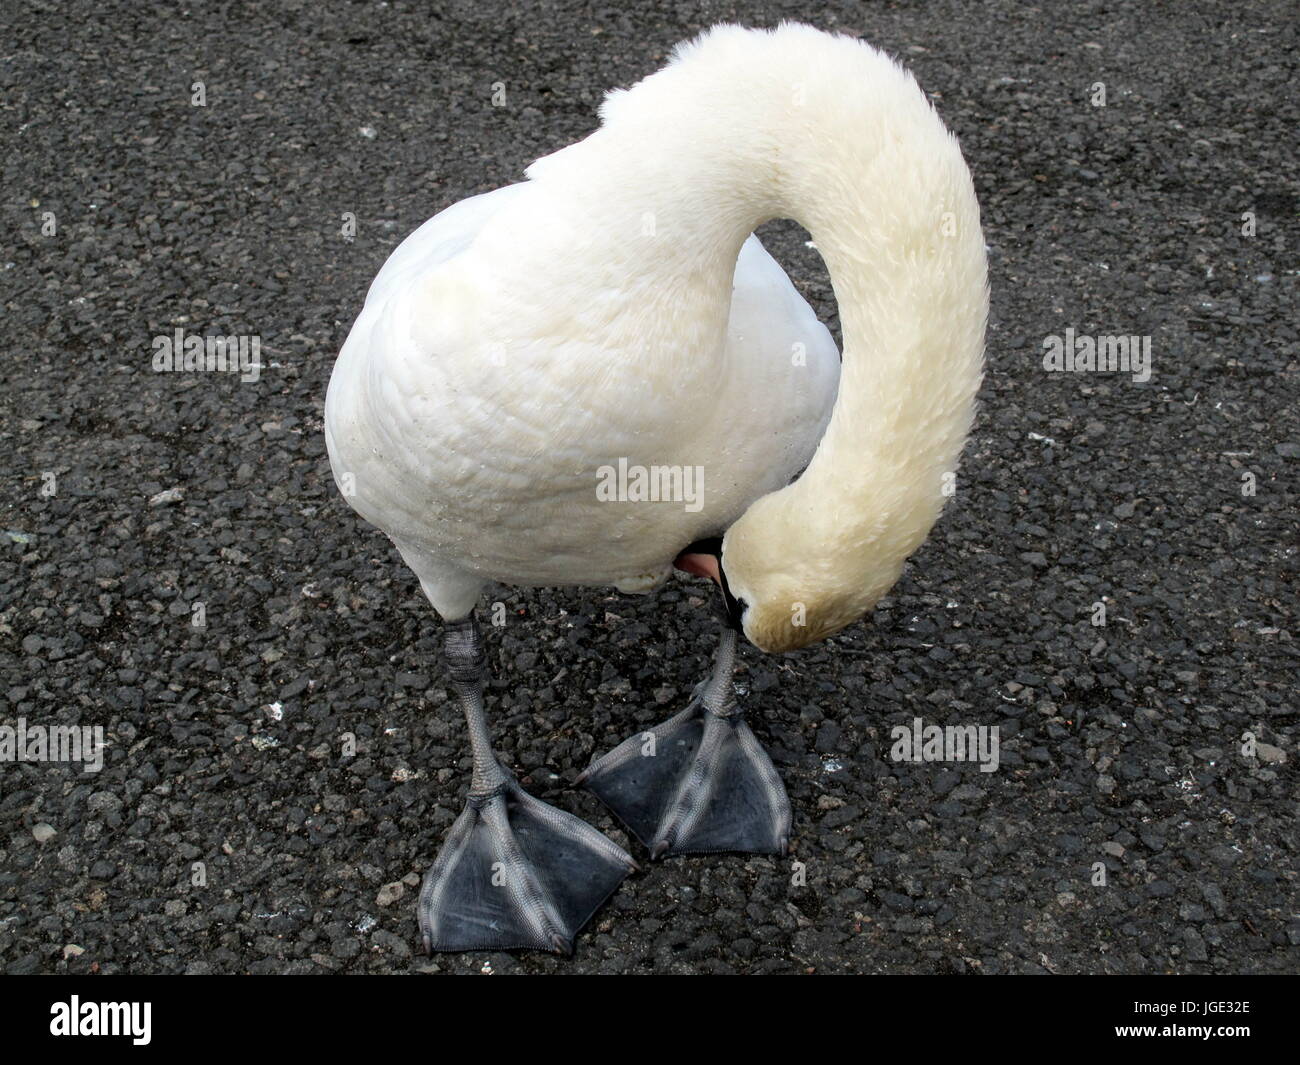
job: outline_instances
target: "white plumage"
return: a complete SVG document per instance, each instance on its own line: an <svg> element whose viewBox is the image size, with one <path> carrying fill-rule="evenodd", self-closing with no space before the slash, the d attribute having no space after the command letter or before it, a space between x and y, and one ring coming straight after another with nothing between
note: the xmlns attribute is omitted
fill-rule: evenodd
<svg viewBox="0 0 1300 1065"><path fill-rule="evenodd" d="M866 44L789 24L769 33L722 26L680 49L667 68L605 101L602 126L587 139L532 164L526 182L461 202L431 219L400 246L379 274L335 368L326 403L327 440L334 470L355 509L391 536L443 617L467 615L486 580L522 585L583 584L646 588L665 576L677 551L701 536L726 533L721 566L746 605L745 633L765 650L799 646L859 618L887 589L940 512L943 474L954 471L980 378L987 297L977 203L959 150L908 73ZM839 366L829 335L751 233L763 220L785 214L806 225L828 263L845 327L844 385L828 431ZM706 506L694 513L671 503L606 503L596 498L597 469L622 459L643 466L703 466ZM807 475L782 490L812 458Z"/></svg>
<svg viewBox="0 0 1300 1065"><path fill-rule="evenodd" d="M645 592L666 577L679 550L702 536L722 532L758 496L783 486L808 463L829 418L839 372L839 355L831 336L755 236L745 241L735 266L725 333L686 362L670 334L650 331L638 345L604 345L580 327L584 314L627 298L596 271L565 332L541 326L517 304L508 317L494 297L493 265L474 244L488 227L500 227L525 241L527 219L538 210L535 186L524 182L461 202L433 217L403 242L380 271L336 365L326 403L327 440L335 471L352 474L352 506L391 536L443 616L463 616L487 579L515 585L614 585ZM704 506L688 511L679 500L648 503L597 499L597 470L623 459L638 465L703 467ZM556 313L544 292L552 277L534 277L542 317ZM631 235L649 258L667 235Z"/></svg>
<svg viewBox="0 0 1300 1065"><path fill-rule="evenodd" d="M615 585L626 591L654 588L687 546L701 540L681 564L720 581L729 614L712 675L682 712L595 760L581 777L654 856L719 851L785 853L793 814L777 771L741 715L731 684L738 628L763 651L794 650L863 617L887 590L939 515L974 413L988 300L978 205L962 153L908 73L868 45L789 24L769 33L722 26L679 48L665 69L604 101L600 130L529 167L528 181L459 203L431 219L396 250L376 279L330 379L325 421L331 466L351 505L392 538L444 620L447 667L468 722L475 767L467 804L423 884L418 912L429 949L532 947L567 951L578 928L633 867L632 858L587 824L528 795L493 755L484 709L485 654L473 610L484 583ZM826 330L752 233L771 217L792 217L808 228L830 271L844 329L843 365ZM625 466L703 470L703 500L611 501L601 495L602 470Z"/></svg>

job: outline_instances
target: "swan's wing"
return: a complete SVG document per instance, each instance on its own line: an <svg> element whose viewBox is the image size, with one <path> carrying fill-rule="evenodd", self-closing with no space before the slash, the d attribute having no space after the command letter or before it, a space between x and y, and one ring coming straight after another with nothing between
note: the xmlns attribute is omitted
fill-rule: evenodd
<svg viewBox="0 0 1300 1065"><path fill-rule="evenodd" d="M396 538L419 531L428 519L429 502L413 490L420 467L429 463L425 455L413 453L409 445L425 437L435 458L439 456L443 436L456 425L442 417L423 427L415 426L412 406L428 394L430 381L449 372L412 340L413 318L409 294L418 283L467 249L488 222L527 186L516 184L463 200L437 214L408 236L390 255L369 288L364 305L343 346L332 373L325 404L325 437L336 476L347 474L347 484L340 484L355 510Z"/></svg>
<svg viewBox="0 0 1300 1065"><path fill-rule="evenodd" d="M751 235L742 247L735 270L728 334L732 380L728 383L726 403L742 411L751 425L762 425L769 431L751 435L748 474L765 491L782 486L808 463L825 430L838 389L840 356L831 334L756 236Z"/></svg>
<svg viewBox="0 0 1300 1065"><path fill-rule="evenodd" d="M730 325L732 333L743 335L746 341L764 345L766 356L781 366L796 366L805 361L821 383L820 395L838 376L839 353L829 332L796 288L780 264L769 254L756 235L751 235L742 246L734 275ZM831 383L825 381L826 371L835 368Z"/></svg>
<svg viewBox="0 0 1300 1065"><path fill-rule="evenodd" d="M383 303L390 295L399 291L413 280L465 250L488 221L527 188L527 183L517 183L462 200L435 215L413 232L395 249L374 279L367 293L367 302Z"/></svg>

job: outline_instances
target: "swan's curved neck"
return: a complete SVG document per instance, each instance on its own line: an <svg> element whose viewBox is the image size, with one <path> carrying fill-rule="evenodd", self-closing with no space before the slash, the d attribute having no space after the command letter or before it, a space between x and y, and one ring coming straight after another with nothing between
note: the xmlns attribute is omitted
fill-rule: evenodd
<svg viewBox="0 0 1300 1065"><path fill-rule="evenodd" d="M970 424L981 374L987 299L984 247L972 182L958 147L910 76L882 54L858 42L788 25L770 34L723 28L686 47L666 69L606 101L603 128L583 142L535 164L529 175L552 200L551 223L593 246L582 260L607 264L640 312L610 316L611 328L652 335L667 305L680 350L717 341L727 321L731 275L741 243L758 224L772 217L792 217L809 230L828 267L840 311L845 344L840 389L831 421L811 464L798 482L758 500L726 534L722 559L733 593L749 603L745 632L761 647L772 651L807 644L862 616L889 587L937 518Z"/></svg>

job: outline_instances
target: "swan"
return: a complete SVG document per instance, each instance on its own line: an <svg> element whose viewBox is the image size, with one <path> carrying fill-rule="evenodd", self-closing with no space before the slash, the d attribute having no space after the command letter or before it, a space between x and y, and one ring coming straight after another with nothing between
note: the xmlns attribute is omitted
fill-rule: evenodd
<svg viewBox="0 0 1300 1065"><path fill-rule="evenodd" d="M379 271L333 369L325 405L327 448L336 483L354 510L389 536L444 624L444 659L469 731L473 765L466 804L423 882L417 910L426 950L535 948L570 953L576 933L636 864L600 831L528 794L493 754L483 695L487 661L474 609L488 581L520 586L596 585L647 593L678 568L717 583L724 624L713 670L680 713L596 759L581 777L655 857L691 852L786 852L792 812L777 771L743 718L730 682L739 634L767 654L794 650L833 634L871 611L937 520L971 422L982 373L988 298L984 244L972 181L958 145L907 71L869 44L792 23L769 31L721 25L678 47L663 69L604 100L595 133L528 166L525 181L454 204L408 236ZM752 231L777 216L801 222L826 262L843 322L844 355ZM669 490L647 496L623 483L632 466ZM689 471L695 499L679 499Z"/></svg>

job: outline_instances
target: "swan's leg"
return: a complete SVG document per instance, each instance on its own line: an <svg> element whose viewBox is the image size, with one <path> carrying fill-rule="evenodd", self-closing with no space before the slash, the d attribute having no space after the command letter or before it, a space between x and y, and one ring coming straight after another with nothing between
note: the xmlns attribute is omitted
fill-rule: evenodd
<svg viewBox="0 0 1300 1065"><path fill-rule="evenodd" d="M484 709L483 690L486 664L479 627L472 613L462 620L446 622L445 655L454 688L466 716L473 754L473 775L466 809L455 822L421 889L417 913L427 951L531 948L570 953L575 934L635 866L630 856L593 827L528 795L494 756Z"/></svg>
<svg viewBox="0 0 1300 1065"><path fill-rule="evenodd" d="M697 687L688 708L659 726L632 737L590 765L578 781L598 796L649 849L654 859L666 854L723 852L786 853L792 816L786 791L771 761L744 720L731 685L737 634L726 628L710 678Z"/></svg>

